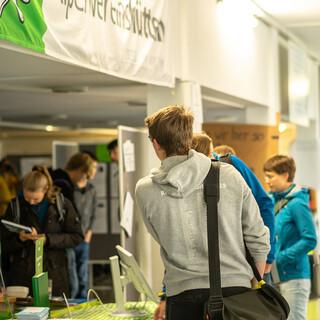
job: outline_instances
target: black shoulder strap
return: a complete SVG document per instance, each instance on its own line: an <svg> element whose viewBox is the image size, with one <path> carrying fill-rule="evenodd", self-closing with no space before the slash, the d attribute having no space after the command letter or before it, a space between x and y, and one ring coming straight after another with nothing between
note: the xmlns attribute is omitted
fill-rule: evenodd
<svg viewBox="0 0 320 320"><path fill-rule="evenodd" d="M66 211L64 206L65 202L65 200L63 194L61 192L57 192L56 197L56 204L59 216L59 222L64 222L65 213Z"/></svg>
<svg viewBox="0 0 320 320"><path fill-rule="evenodd" d="M219 186L220 163L217 161L213 161L208 174L204 181L204 194L207 205L207 226L208 248L209 271L210 289L210 295L208 303L208 308L207 312L212 319L219 320L223 320L223 302L221 286L220 264L219 249L218 222L218 204L220 195Z"/></svg>
<svg viewBox="0 0 320 320"><path fill-rule="evenodd" d="M204 194L207 205L207 223L208 245L209 274L210 286L210 295L208 303L208 309L207 311L210 317L215 320L223 320L223 302L221 286L220 260L219 245L218 213L218 204L220 196L219 188L220 182L220 163L217 161L213 161L212 165L206 178L204 181ZM262 279L256 267L254 260L249 251L244 240L246 252L246 257L258 282L260 282Z"/></svg>

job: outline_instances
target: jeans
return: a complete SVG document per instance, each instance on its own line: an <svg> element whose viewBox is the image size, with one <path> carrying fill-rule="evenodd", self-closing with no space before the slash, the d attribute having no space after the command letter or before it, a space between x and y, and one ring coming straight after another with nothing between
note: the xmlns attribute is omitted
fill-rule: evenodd
<svg viewBox="0 0 320 320"><path fill-rule="evenodd" d="M77 246L74 250L75 254L77 278L78 285L78 289L75 298L80 299L86 299L87 295L88 287L88 271L89 249L89 243L85 242L83 242Z"/></svg>
<svg viewBox="0 0 320 320"><path fill-rule="evenodd" d="M290 307L290 312L288 320L307 320L307 306L309 298L311 287L311 283L310 279L294 279L280 284L280 290L282 294L287 301Z"/></svg>
<svg viewBox="0 0 320 320"><path fill-rule="evenodd" d="M76 296L79 288L77 272L76 267L76 258L74 249L70 248L66 249L66 250L68 262L68 270L69 282L70 292L70 296L73 300Z"/></svg>
<svg viewBox="0 0 320 320"><path fill-rule="evenodd" d="M265 273L263 277L263 279L267 284L272 285L271 272L267 273Z"/></svg>
<svg viewBox="0 0 320 320"><path fill-rule="evenodd" d="M188 290L174 296L167 297L166 304L166 320L204 320L204 311L205 305L208 300L209 296L209 289L194 289L192 290ZM222 288L222 295L225 297L240 293L245 292L250 289L242 287L231 287L227 288Z"/></svg>

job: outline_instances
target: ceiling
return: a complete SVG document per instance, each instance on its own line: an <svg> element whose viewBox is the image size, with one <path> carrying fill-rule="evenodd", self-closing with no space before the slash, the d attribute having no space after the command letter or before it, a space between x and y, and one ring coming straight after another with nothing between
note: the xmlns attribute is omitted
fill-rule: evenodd
<svg viewBox="0 0 320 320"><path fill-rule="evenodd" d="M44 127L48 125L72 128L114 128L119 124L131 126L143 126L143 120L146 115L146 108L147 86L143 84L110 76L94 71L46 58L40 55L28 55L25 50L10 46L4 41L0 41L0 60L1 64L0 73L0 125L15 128L24 127L28 124L40 124ZM257 4L305 42L306 45L320 57L320 0L254 0ZM218 99L214 101L204 101L206 120L214 113L214 118L229 122L244 118L244 110L235 103L235 107Z"/></svg>
<svg viewBox="0 0 320 320"><path fill-rule="evenodd" d="M304 42L306 46L320 58L320 2L319 0L254 0L261 8L273 17L291 32L294 34Z"/></svg>
<svg viewBox="0 0 320 320"><path fill-rule="evenodd" d="M126 125L141 126L146 112L146 86L138 83L113 77L76 66L70 65L45 58L1 48L0 53L1 66L0 79L0 95L1 99L0 110L1 120L7 122L27 122L58 126L79 127L114 127L120 123Z"/></svg>

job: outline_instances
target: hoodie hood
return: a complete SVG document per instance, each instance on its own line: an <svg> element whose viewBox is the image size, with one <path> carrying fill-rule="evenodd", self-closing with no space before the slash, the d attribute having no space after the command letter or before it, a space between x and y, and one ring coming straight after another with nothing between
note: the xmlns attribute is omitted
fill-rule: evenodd
<svg viewBox="0 0 320 320"><path fill-rule="evenodd" d="M294 198L299 198L307 202L309 201L309 193L307 189L295 184L290 187L290 188L283 192L279 193L273 193L274 199L277 201L281 199L286 199L290 200Z"/></svg>
<svg viewBox="0 0 320 320"><path fill-rule="evenodd" d="M202 185L204 179L208 173L211 165L211 160L206 156L191 149L187 155L181 155L169 157L162 161L161 168L153 169L150 176L153 182L158 184L161 190L163 190L168 195L175 198L182 198L186 196Z"/></svg>

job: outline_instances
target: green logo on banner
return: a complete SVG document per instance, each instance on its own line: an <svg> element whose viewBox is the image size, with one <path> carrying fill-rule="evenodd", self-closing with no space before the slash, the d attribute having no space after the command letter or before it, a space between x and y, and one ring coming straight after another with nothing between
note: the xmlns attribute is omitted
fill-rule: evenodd
<svg viewBox="0 0 320 320"><path fill-rule="evenodd" d="M46 30L46 26L42 11L42 4L43 0L0 0L0 39L7 40L21 46L32 49L39 52L44 52L44 48L45 46L42 38Z"/></svg>

